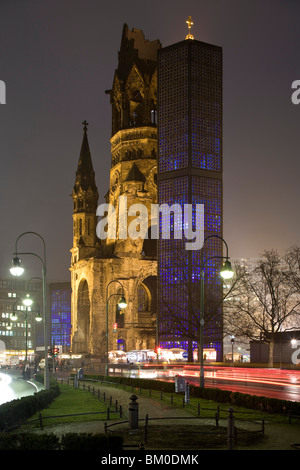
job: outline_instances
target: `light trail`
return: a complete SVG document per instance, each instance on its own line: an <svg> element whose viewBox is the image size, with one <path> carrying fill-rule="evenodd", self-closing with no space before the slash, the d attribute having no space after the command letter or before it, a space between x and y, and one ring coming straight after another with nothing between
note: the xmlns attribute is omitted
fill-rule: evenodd
<svg viewBox="0 0 300 470"><path fill-rule="evenodd" d="M10 401L14 398L14 394L13 391L10 386L11 382L11 378L10 376L6 374L0 373L0 404L3 404Z"/></svg>
<svg viewBox="0 0 300 470"><path fill-rule="evenodd" d="M205 366L205 374L206 386L210 387L238 391L251 394L269 396L296 401L300 400L300 370L295 371L278 369L262 369L258 368L250 369L235 367L229 367ZM195 385L198 385L200 369L198 365L154 365L150 364L145 367L141 366L140 369L135 371L135 374L140 377L147 377L151 374L152 378L173 380L176 375L182 376Z"/></svg>

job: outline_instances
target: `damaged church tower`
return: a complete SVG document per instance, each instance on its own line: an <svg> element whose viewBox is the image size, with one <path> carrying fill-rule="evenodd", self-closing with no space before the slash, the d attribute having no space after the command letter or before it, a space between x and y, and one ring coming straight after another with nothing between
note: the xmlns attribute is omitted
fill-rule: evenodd
<svg viewBox="0 0 300 470"><path fill-rule="evenodd" d="M125 23L123 30L117 70L115 71L112 88L105 92L109 95L112 108L111 162L109 189L105 196L105 202L112 205L116 212L116 237L101 239L96 237L98 195L87 133L87 123L84 121L84 132L81 151L72 195L74 203L73 220L73 243L71 263L72 305L72 324L71 347L72 353L97 356L104 361L108 351L119 350L154 349L156 340L157 298L157 259L156 240L151 240L151 218L148 227L149 237L135 238L121 236L119 222L120 200L127 200L127 211L134 204L143 204L151 214L151 204L157 203L157 55L161 45L159 41L147 41L142 31L137 29L129 30ZM120 296L125 295L127 308L121 311L117 305ZM126 222L127 228L135 217L128 216Z"/></svg>

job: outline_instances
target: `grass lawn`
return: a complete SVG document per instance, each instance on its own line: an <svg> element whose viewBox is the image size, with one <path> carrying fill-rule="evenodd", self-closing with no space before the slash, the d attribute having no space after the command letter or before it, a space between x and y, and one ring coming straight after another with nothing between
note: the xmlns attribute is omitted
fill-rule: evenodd
<svg viewBox="0 0 300 470"><path fill-rule="evenodd" d="M43 428L58 424L76 422L107 420L107 408L110 406L110 411L115 411L115 405L109 406L108 402L104 402L100 400L96 396L85 390L79 389L75 389L71 386L60 384L59 387L61 391L60 395L53 401L49 407L42 410L41 413L43 420ZM39 427L39 421L21 426L23 430L28 430ZM119 418L119 413L110 413L110 419L115 419ZM39 418L39 413L35 413L29 421ZM82 413L93 413L95 414L79 415ZM61 416L58 418L51 418L51 416ZM78 416L69 416L71 415L76 415ZM103 412L100 415L99 412ZM63 415L69 415L64 417Z"/></svg>

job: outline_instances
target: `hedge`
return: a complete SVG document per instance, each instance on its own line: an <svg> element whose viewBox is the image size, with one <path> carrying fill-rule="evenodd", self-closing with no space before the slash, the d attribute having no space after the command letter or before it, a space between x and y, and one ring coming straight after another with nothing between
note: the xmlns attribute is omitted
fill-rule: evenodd
<svg viewBox="0 0 300 470"><path fill-rule="evenodd" d="M54 433L46 434L24 433L20 434L16 433L0 433L0 450L27 450L66 450L70 451L77 450L85 450L107 452L112 451L117 452L122 450L123 446L123 439L119 436L107 436L102 434L72 433L68 433L62 436L61 441Z"/></svg>
<svg viewBox="0 0 300 470"><path fill-rule="evenodd" d="M113 435L83 433L68 433L62 437L61 444L61 450L92 450L106 452L112 451L117 452L123 450L123 440L121 436Z"/></svg>
<svg viewBox="0 0 300 470"><path fill-rule="evenodd" d="M90 380L101 381L107 381L116 383L122 385L126 385L131 386L137 388L141 387L146 389L157 390L166 392L170 393L174 392L174 383L170 382L157 381L152 379L145 379L116 376L112 377L107 377L99 375L85 374L85 378Z"/></svg>
<svg viewBox="0 0 300 470"><path fill-rule="evenodd" d="M190 397L207 399L220 403L226 403L254 410L285 415L295 415L300 416L300 403L291 401L247 394L214 388L203 388L190 384L189 389ZM103 381L109 381L115 383L132 386L137 388L141 387L147 389L163 391L167 393L174 393L175 384L171 382L158 381L151 379L120 377L106 377L98 375L94 375L86 374L85 377L87 379Z"/></svg>
<svg viewBox="0 0 300 470"><path fill-rule="evenodd" d="M58 384L55 382L51 382L50 389L41 391L34 394L34 395L22 397L0 405L0 431L4 431L6 429L21 424L37 412L40 411L46 407L59 395L60 391Z"/></svg>

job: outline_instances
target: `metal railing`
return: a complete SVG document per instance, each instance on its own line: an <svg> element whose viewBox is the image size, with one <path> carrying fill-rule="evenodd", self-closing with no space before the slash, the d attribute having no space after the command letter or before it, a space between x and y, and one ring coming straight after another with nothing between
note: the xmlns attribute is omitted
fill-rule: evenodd
<svg viewBox="0 0 300 470"><path fill-rule="evenodd" d="M106 414L106 419L109 420L111 419L111 414L114 413L118 413L122 418L122 409L116 410L112 410L108 407L106 411L93 412L83 413L70 414L60 415L42 416L40 412L38 418L26 421L24 424L30 424L39 421L40 427L42 431L43 429L43 421L47 419L64 418L69 417L80 416L97 415L95 414L104 415Z"/></svg>
<svg viewBox="0 0 300 470"><path fill-rule="evenodd" d="M101 384L106 385L124 388L129 388L133 392L139 391L140 395L144 394L152 397L153 392L157 393L161 400L169 401L170 404L180 406L187 408L190 412L195 414L195 416L176 417L165 416L167 417L149 417L147 414L145 418L137 420L144 423L144 443L147 444L149 431L149 421L161 420L202 420L207 419L212 420L217 428L215 432L210 431L211 434L218 434L220 431L219 425L221 420L227 420L227 450L233 449L238 436L244 433L255 434L264 434L265 430L265 420L236 418L233 408L223 409L218 405L214 408L207 408L202 406L198 403L194 405L186 401L186 395L172 394L166 395L161 391L157 390L145 389L132 385L130 386L114 382L91 379L92 385L84 381L76 381L72 378L68 378L68 385L71 381L73 386L79 387L92 393L97 394L99 399L109 400L110 406L112 405L112 397L107 397L105 391L101 393L101 389ZM112 428L119 425L130 423L126 418L124 421L115 421L109 424L105 422L104 427L105 433L112 432ZM258 428L255 430L246 430L236 426L236 422L243 423L250 423ZM125 416L120 405L120 417ZM238 411L239 416L244 413L249 414L247 411ZM98 383L100 386L96 391L94 383ZM156 434L159 430L155 428ZM223 413L227 413L226 417ZM206 432L202 434L207 434L207 430Z"/></svg>

